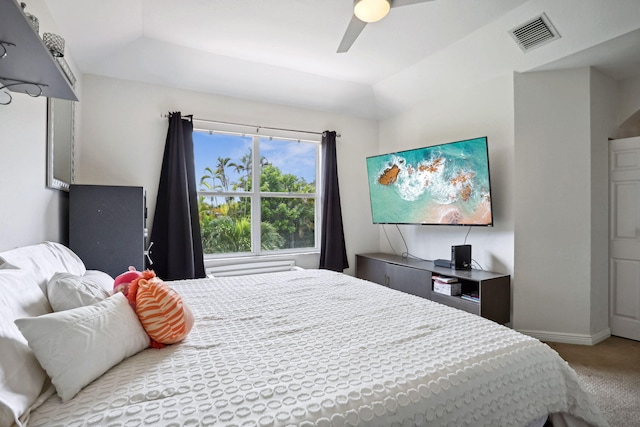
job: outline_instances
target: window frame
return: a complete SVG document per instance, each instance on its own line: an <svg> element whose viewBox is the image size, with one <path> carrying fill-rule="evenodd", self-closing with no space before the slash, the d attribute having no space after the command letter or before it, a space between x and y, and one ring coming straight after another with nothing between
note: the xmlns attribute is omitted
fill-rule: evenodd
<svg viewBox="0 0 640 427"><path fill-rule="evenodd" d="M258 165L258 167L252 167L252 187L250 191L201 191L196 177L197 197L231 197L235 198L248 197L251 201L251 251L245 252L209 253L204 253L204 259L220 259L246 257L261 257L279 255L296 255L320 252L322 200L322 185L321 181L322 157L320 134L317 140L311 139L306 135L302 138L291 136L272 135L266 132L262 133L243 133L209 129L193 129L194 132L212 135L216 134L231 135L242 137L251 137L252 157L252 165ZM260 143L262 139L279 140L290 142L313 144L315 156L315 193L300 193L266 192L260 191L261 184L260 179L261 168L260 159ZM263 250L261 246L261 225L262 221L261 208L263 198L314 199L314 246L303 248L289 248L273 250Z"/></svg>

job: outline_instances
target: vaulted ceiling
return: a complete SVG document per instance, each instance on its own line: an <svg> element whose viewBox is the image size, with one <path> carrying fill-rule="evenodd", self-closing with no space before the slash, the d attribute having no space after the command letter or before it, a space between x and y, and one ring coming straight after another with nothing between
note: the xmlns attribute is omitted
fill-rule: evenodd
<svg viewBox="0 0 640 427"><path fill-rule="evenodd" d="M640 75L640 3L636 0L438 0L394 8L382 21L367 25L348 53L335 53L352 15L353 0L82 0L44 0L81 72L300 107L316 109L374 119L384 118L454 87L459 88L509 73L565 67L593 66L617 79ZM546 15L560 35L558 39L525 52L514 41L509 31L542 14Z"/></svg>

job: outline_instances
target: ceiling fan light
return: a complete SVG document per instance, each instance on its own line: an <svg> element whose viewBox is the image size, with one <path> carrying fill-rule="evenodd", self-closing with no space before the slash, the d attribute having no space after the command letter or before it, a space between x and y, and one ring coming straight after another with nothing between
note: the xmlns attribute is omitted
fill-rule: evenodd
<svg viewBox="0 0 640 427"><path fill-rule="evenodd" d="M354 5L354 13L357 18L364 22L370 23L378 21L386 16L390 9L390 0L355 0Z"/></svg>

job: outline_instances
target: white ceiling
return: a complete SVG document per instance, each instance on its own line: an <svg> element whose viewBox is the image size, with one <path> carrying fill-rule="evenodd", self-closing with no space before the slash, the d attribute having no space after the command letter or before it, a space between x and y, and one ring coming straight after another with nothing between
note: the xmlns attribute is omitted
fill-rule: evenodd
<svg viewBox="0 0 640 427"><path fill-rule="evenodd" d="M389 15L380 22L368 25L347 53L337 54L336 50L352 15L352 0L83 0L44 0L81 72L300 107L317 109L375 119L387 117L454 86L458 88L512 72L593 65L617 79L640 75L640 0L436 0L392 9ZM560 39L524 54L507 32L542 13L546 14L561 35Z"/></svg>

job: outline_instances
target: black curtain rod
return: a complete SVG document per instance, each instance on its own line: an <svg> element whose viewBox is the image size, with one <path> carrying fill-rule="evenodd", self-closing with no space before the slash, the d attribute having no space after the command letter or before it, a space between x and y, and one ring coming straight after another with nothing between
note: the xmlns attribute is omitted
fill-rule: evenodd
<svg viewBox="0 0 640 427"><path fill-rule="evenodd" d="M251 125L231 122L202 119L194 118L193 115L186 115L181 118L187 118L193 121L205 122L206 123L222 124L229 125L246 127L256 129L257 133L261 129L279 131L283 131L301 133L317 135L323 135L325 132L318 132L301 130L281 128L270 127L255 125ZM163 117L168 118L170 114L164 114ZM336 137L341 137L340 133L336 133Z"/></svg>

